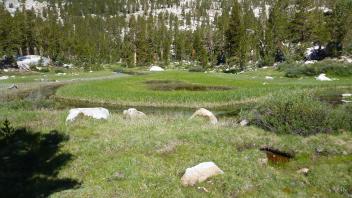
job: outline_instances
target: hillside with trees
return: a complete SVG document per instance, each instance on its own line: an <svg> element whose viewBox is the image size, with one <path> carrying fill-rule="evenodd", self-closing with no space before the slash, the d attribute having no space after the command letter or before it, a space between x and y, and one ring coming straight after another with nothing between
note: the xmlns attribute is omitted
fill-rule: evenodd
<svg viewBox="0 0 352 198"><path fill-rule="evenodd" d="M300 61L305 59L307 48L317 46L325 51L317 59L352 54L352 32L350 28L352 24L352 0L316 0L312 1L294 0L254 0L248 1L226 0L117 0L64 0L30 1L3 0L0 4L0 56L9 58L25 55L39 55L51 58L55 64L72 63L86 67L98 69L100 64L120 62L129 67L142 66L153 64L167 65L171 62L190 62L206 68L221 64L227 64L241 70L248 66L260 67L273 64L281 61Z"/></svg>

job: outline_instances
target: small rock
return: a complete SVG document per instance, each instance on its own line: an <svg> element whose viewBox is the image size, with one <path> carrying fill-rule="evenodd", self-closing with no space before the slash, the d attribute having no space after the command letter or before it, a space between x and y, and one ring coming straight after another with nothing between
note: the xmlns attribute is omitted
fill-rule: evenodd
<svg viewBox="0 0 352 198"><path fill-rule="evenodd" d="M1 78L0 76L0 80L5 80L9 79L9 76L2 76Z"/></svg>
<svg viewBox="0 0 352 198"><path fill-rule="evenodd" d="M352 94L348 93L344 94L342 94L342 97L352 97Z"/></svg>
<svg viewBox="0 0 352 198"><path fill-rule="evenodd" d="M244 127L248 125L249 123L249 121L245 119L246 120L242 120L240 123L241 126Z"/></svg>
<svg viewBox="0 0 352 198"><path fill-rule="evenodd" d="M307 168L303 168L297 171L298 174L305 174L303 175L307 176L310 170Z"/></svg>
<svg viewBox="0 0 352 198"><path fill-rule="evenodd" d="M131 109L125 110L123 111L123 115L125 119L138 119L146 117L146 114L142 112L141 112L134 108L129 108Z"/></svg>
<svg viewBox="0 0 352 198"><path fill-rule="evenodd" d="M8 88L9 90L18 89L18 86L16 84L13 84Z"/></svg>
<svg viewBox="0 0 352 198"><path fill-rule="evenodd" d="M212 124L217 124L218 122L218 121L214 114L208 110L203 108L202 108L198 110L190 117L190 119L194 119L196 117L200 117L207 118L210 122Z"/></svg>
<svg viewBox="0 0 352 198"><path fill-rule="evenodd" d="M310 60L303 63L307 65L317 63L317 61L315 60Z"/></svg>
<svg viewBox="0 0 352 198"><path fill-rule="evenodd" d="M225 174L224 173L214 162L205 162L191 168L187 168L185 174L182 176L181 181L182 185L185 186L193 186L196 184L204 181L211 177L221 174Z"/></svg>
<svg viewBox="0 0 352 198"><path fill-rule="evenodd" d="M265 79L268 80L274 80L274 78L270 76L266 76Z"/></svg>
<svg viewBox="0 0 352 198"><path fill-rule="evenodd" d="M198 187L198 190L203 191L207 193L209 193L209 189L208 191L205 187Z"/></svg>
<svg viewBox="0 0 352 198"><path fill-rule="evenodd" d="M341 100L341 102L346 103L352 103L352 101L345 100Z"/></svg>
<svg viewBox="0 0 352 198"><path fill-rule="evenodd" d="M77 108L75 109L71 109L67 118L66 121L71 121L71 122L75 120L80 114L82 114L86 116L91 117L95 119L108 119L109 115L110 115L108 110L104 108Z"/></svg>
<svg viewBox="0 0 352 198"><path fill-rule="evenodd" d="M125 175L124 174L120 172L115 172L117 173L113 173L115 174L109 178L108 177L108 181L119 180L121 180L125 178Z"/></svg>
<svg viewBox="0 0 352 198"><path fill-rule="evenodd" d="M154 72L159 72L166 71L164 69L158 66L152 66L149 70L149 71Z"/></svg>
<svg viewBox="0 0 352 198"><path fill-rule="evenodd" d="M320 74L317 78L316 76L316 80L321 81L331 81L333 80L327 77L326 78L326 74Z"/></svg>
<svg viewBox="0 0 352 198"><path fill-rule="evenodd" d="M259 164L263 166L267 165L268 163L268 159L266 158L260 158L258 161Z"/></svg>

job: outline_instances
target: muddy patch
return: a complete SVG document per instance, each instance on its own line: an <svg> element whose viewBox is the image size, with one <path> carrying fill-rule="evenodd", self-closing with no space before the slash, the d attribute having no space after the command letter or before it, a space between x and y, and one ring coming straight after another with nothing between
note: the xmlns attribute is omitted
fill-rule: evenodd
<svg viewBox="0 0 352 198"><path fill-rule="evenodd" d="M277 164L286 163L290 161L290 160L294 158L294 154L289 152L281 151L277 149L270 147L263 147L259 150L265 152L269 162L272 163Z"/></svg>
<svg viewBox="0 0 352 198"><path fill-rule="evenodd" d="M233 87L223 86L208 86L196 84L173 80L151 80L149 81L145 81L145 83L148 87L149 89L157 91L225 91L234 89Z"/></svg>
<svg viewBox="0 0 352 198"><path fill-rule="evenodd" d="M319 96L319 100L323 102L328 103L334 106L340 105L344 104L343 99L344 99L341 94L325 94L327 95L323 95Z"/></svg>

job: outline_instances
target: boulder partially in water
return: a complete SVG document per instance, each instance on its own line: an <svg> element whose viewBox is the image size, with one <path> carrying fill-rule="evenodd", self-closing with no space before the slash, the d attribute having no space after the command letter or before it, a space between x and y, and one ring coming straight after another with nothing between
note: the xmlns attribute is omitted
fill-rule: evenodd
<svg viewBox="0 0 352 198"><path fill-rule="evenodd" d="M202 108L198 110L189 118L191 119L195 119L193 118L200 117L205 118L209 120L211 124L217 124L218 122L218 120L214 114L208 110L204 108Z"/></svg>
<svg viewBox="0 0 352 198"><path fill-rule="evenodd" d="M100 120L103 119L107 120L110 114L108 110L104 108L98 107L100 108L79 108L71 109L69 112L69 114L66 120L68 122L73 122L78 116L82 114L82 115L90 117L96 119Z"/></svg>
<svg viewBox="0 0 352 198"><path fill-rule="evenodd" d="M205 163L201 163L193 167L189 168L187 168L185 173L182 177L181 180L182 185L185 186L193 186L196 184L204 181L211 177L221 174L225 174L224 173L214 162L203 162Z"/></svg>

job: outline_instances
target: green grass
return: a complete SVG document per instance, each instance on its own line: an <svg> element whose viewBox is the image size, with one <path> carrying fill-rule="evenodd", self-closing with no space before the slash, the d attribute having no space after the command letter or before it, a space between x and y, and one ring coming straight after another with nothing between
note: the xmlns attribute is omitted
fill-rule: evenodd
<svg viewBox="0 0 352 198"><path fill-rule="evenodd" d="M63 101L81 101L85 103L102 104L113 106L142 106L165 107L189 107L193 108L197 107L218 108L226 106L231 106L239 103L254 100L259 97L264 96L273 92L285 90L296 90L304 88L315 88L330 87L347 86L352 83L352 78L343 78L337 81L329 82L318 82L313 77L298 79L291 79L282 77L283 73L269 69L245 73L239 75L212 73L193 73L176 71L172 71L161 73L152 73L147 75L127 77L119 79L110 80L95 82L89 82L67 86L59 89L56 96ZM218 91L213 90L203 91L187 91L183 90L175 91L156 91L149 88L144 82L151 80L158 80L181 81L201 85L223 86L232 87L232 90ZM276 78L272 81L264 79L266 75Z"/></svg>
<svg viewBox="0 0 352 198"><path fill-rule="evenodd" d="M318 134L306 137L287 134L277 134L254 127L238 127L239 117L222 117L218 125L212 125L200 120L189 121L191 111L181 113L168 108L158 113L148 113L147 119L132 121L123 119L121 111L111 111L112 115L107 121L99 121L87 118L80 118L73 123L65 123L69 108L53 99L6 101L0 103L0 122L7 118L16 127L22 127L45 134L55 129L71 138L62 144L58 153L73 155L71 160L55 172L55 176L62 179L67 178L80 182L81 187L65 190L60 190L52 194L51 197L350 197L352 192L352 134L350 130L334 134ZM161 107L189 107L206 106L213 107L251 101L255 103L273 92L290 92L305 89L317 89L319 94L326 94L325 90L331 90L332 95L350 92L352 79L346 78L331 82L318 82L313 77L298 79L283 78L283 73L267 69L236 75L213 73L193 73L173 71L162 73L154 73L142 76L123 77L119 79L87 82L65 86L59 89L56 96L64 101L71 99L80 101L80 105L92 102L102 102L104 108L112 104L139 105ZM207 161L213 161L226 173L193 187L182 187L180 179L187 168ZM197 92L185 91L151 91L144 82L149 80L175 80L204 85L234 87L234 90ZM295 152L295 158L286 164L276 165L271 164L263 165L259 163L260 159L266 158L265 154L258 149L263 146L271 146L281 150ZM302 168L310 168L307 177L296 172ZM274 76L274 81L266 81L264 76ZM206 188L209 192L202 191L197 187Z"/></svg>
<svg viewBox="0 0 352 198"><path fill-rule="evenodd" d="M61 152L73 154L74 159L60 169L58 178L70 178L82 182L82 186L78 188L55 193L51 197L161 197L227 197L236 196L245 197L310 197L314 196L327 197L344 197L351 193L352 176L351 178L352 142L351 133L343 133L339 135L326 135L322 134L308 137L304 137L288 135L277 135L252 127L241 128L236 125L232 119L221 120L218 126L209 125L201 121L189 121L188 116L178 115L149 115L148 119L137 121L123 120L121 113L116 113L107 121L97 121L85 118L78 120L72 124L65 124L66 110L21 110L15 111L2 106L1 111L6 113L0 115L0 121L6 117L18 126L30 128L36 131L48 132L55 129L69 135L70 139L62 148ZM180 179L186 168L190 167L205 161L213 161L226 173L194 187L182 187ZM296 152L296 158L287 164L281 166L273 165L260 165L258 159L265 158L265 154L259 151L260 146L270 145L283 150L288 150ZM295 172L304 166L312 170L307 177ZM116 173L122 174L123 178L113 178ZM197 187L205 187L209 192L203 192ZM324 151L323 155L316 154L317 149Z"/></svg>
<svg viewBox="0 0 352 198"><path fill-rule="evenodd" d="M57 81L61 81L68 80L85 78L98 77L113 75L111 71L97 71L90 73L91 72L86 72L71 70L64 70L62 71L66 73L66 75L59 75L58 73L52 72L47 73L31 72L24 72L4 73L0 74L0 76L13 76L6 80L1 80L0 82L0 86L1 84L16 83L26 83L37 82L41 82L41 79L45 79L45 80L50 82Z"/></svg>

